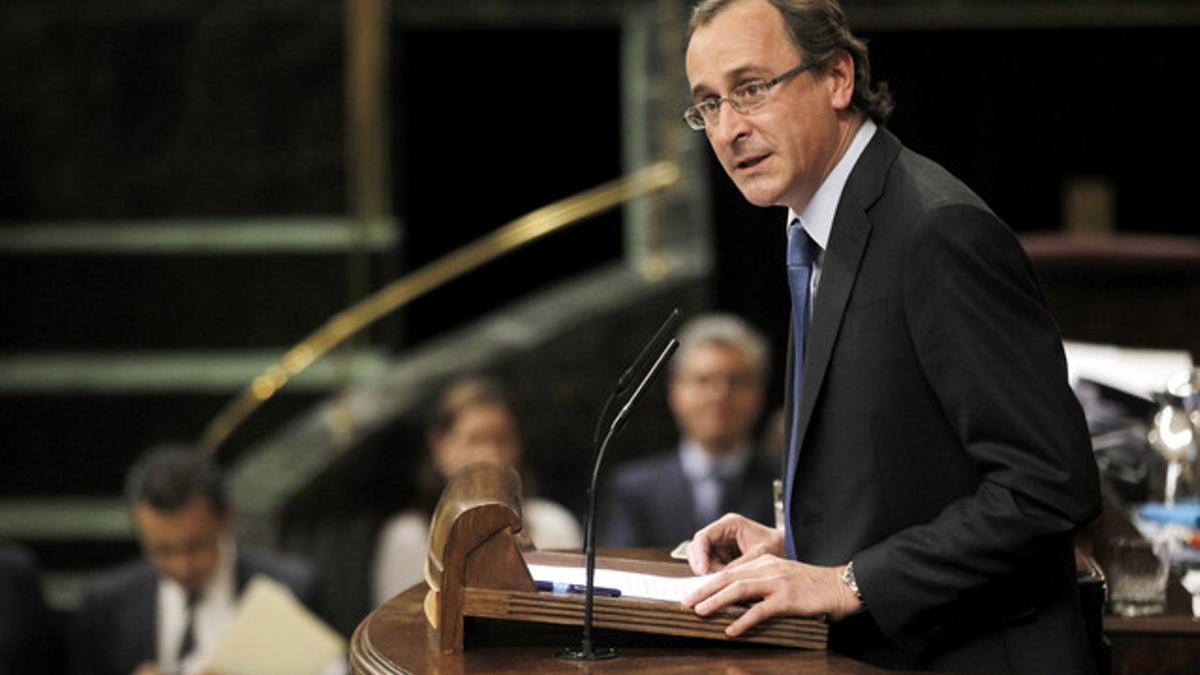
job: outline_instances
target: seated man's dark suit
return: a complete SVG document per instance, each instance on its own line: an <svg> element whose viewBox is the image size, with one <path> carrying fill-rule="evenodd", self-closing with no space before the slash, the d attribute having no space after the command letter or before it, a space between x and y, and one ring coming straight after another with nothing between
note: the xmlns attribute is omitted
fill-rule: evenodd
<svg viewBox="0 0 1200 675"><path fill-rule="evenodd" d="M683 470L678 448L648 458L627 463L617 468L609 479L600 478L610 484L601 494L599 521L597 525L597 542L604 547L652 547L675 546L709 523L696 514L691 485ZM722 495L720 513L736 512L768 525L774 525L772 481L778 477L778 468L752 455L740 475L727 481Z"/></svg>
<svg viewBox="0 0 1200 675"><path fill-rule="evenodd" d="M960 672L1074 673L1092 670L1076 597L1072 534L1099 512L1099 482L1084 419L1068 384L1061 339L1018 239L977 196L938 165L905 149L889 131L879 128L854 167L839 201L814 304L795 434L800 446L788 519L798 561L829 567L852 561L867 611L831 627L833 648L877 663Z"/></svg>
<svg viewBox="0 0 1200 675"><path fill-rule="evenodd" d="M144 662L157 660L157 573L148 560L140 559L104 573L88 585L83 605L76 620L72 650L73 672L79 675L128 675ZM317 571L307 562L273 553L238 548L235 570L237 593L242 593L248 581L260 573L283 584L305 605L319 615Z"/></svg>
<svg viewBox="0 0 1200 675"><path fill-rule="evenodd" d="M37 566L31 553L19 545L0 543L0 675L42 672L52 672L58 669L53 650L55 640L49 611L45 604L37 574Z"/></svg>

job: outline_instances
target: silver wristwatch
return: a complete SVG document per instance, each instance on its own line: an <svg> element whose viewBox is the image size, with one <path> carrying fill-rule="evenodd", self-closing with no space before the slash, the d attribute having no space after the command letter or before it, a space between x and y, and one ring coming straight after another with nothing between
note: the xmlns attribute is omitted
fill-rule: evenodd
<svg viewBox="0 0 1200 675"><path fill-rule="evenodd" d="M850 589L862 604L865 608L866 603L860 590L854 572L853 565L853 561L850 561L841 573L841 579Z"/></svg>

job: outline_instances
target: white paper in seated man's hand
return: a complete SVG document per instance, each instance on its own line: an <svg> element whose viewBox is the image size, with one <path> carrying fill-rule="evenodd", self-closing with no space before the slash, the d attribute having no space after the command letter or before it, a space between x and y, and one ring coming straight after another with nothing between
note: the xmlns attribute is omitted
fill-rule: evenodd
<svg viewBox="0 0 1200 675"><path fill-rule="evenodd" d="M284 585L259 574L251 579L239 602L237 617L225 630L208 664L200 671L236 675L327 675L346 672L344 653L346 648L345 640L300 603Z"/></svg>
<svg viewBox="0 0 1200 675"><path fill-rule="evenodd" d="M595 569L594 586L620 589L622 596L679 602L689 593L705 583L713 575L699 576L671 577L629 572L607 569ZM582 567L572 567L530 564L528 568L533 580L582 585L586 584L586 569Z"/></svg>

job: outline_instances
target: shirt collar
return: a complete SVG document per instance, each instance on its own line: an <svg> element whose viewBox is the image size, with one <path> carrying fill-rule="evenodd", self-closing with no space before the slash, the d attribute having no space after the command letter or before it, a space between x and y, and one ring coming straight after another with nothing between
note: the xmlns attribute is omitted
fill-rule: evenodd
<svg viewBox="0 0 1200 675"><path fill-rule="evenodd" d="M750 459L750 446L744 442L737 445L732 452L719 458L715 458L705 451L697 442L690 440L685 440L680 442L680 459L685 475L692 481L704 480L714 475L722 477L728 477L740 473Z"/></svg>
<svg viewBox="0 0 1200 675"><path fill-rule="evenodd" d="M231 536L223 536L218 545L218 560L216 568L212 577L201 591L199 600L202 605L212 599L228 597L232 599L236 594L235 564L236 556L236 544ZM187 594L183 587L173 579L164 575L159 575L162 590L170 597L173 606L185 607Z"/></svg>
<svg viewBox="0 0 1200 675"><path fill-rule="evenodd" d="M810 237L819 245L822 251L827 248L831 232L833 221L840 198L851 171L877 129L875 124L869 117L861 125L848 148L799 215L789 207L787 222L788 226L798 218Z"/></svg>
<svg viewBox="0 0 1200 675"><path fill-rule="evenodd" d="M213 575L204 588L195 608L195 650L182 664L177 661L177 649L186 626L186 593L181 585L165 575L159 575L158 594L157 656L159 663L171 671L191 673L206 661L220 632L232 619L235 612L236 590L236 546L232 537L227 535L220 540L217 567Z"/></svg>

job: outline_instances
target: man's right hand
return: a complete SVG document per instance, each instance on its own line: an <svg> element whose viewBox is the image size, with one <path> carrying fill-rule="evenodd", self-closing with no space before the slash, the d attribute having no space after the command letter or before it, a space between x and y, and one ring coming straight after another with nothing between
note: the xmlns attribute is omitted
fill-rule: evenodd
<svg viewBox="0 0 1200 675"><path fill-rule="evenodd" d="M162 675L162 672L155 662L142 662L139 666L131 675Z"/></svg>
<svg viewBox="0 0 1200 675"><path fill-rule="evenodd" d="M784 535L782 531L762 525L739 514L729 513L695 533L687 549L688 562L694 574L703 575L740 565L768 553L782 557L785 552Z"/></svg>

